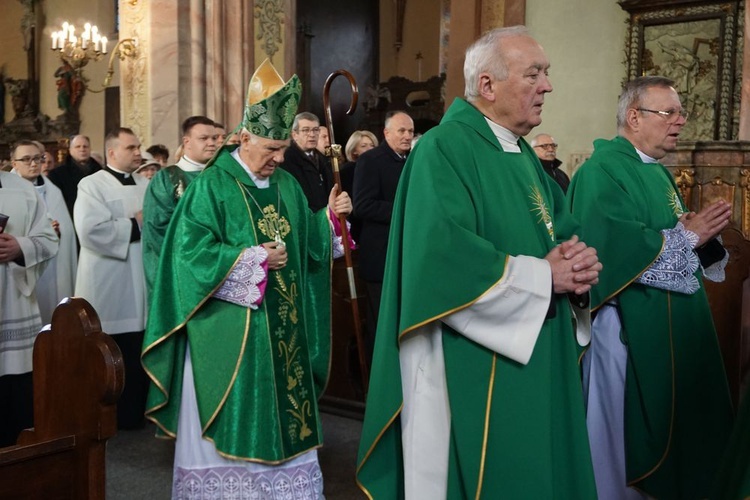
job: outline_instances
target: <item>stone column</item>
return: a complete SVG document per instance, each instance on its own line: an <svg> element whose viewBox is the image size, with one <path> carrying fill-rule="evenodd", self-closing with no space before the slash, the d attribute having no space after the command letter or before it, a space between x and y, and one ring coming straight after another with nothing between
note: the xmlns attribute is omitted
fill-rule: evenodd
<svg viewBox="0 0 750 500"><path fill-rule="evenodd" d="M256 65L254 53L254 4L239 0L190 0L184 3L171 0L120 0L121 36L137 36L139 41L138 59L124 61L121 70L121 111L124 125L133 127L145 146L160 142L174 150L180 142L182 120L193 115L205 115L223 124L230 130L241 121L246 87Z"/></svg>

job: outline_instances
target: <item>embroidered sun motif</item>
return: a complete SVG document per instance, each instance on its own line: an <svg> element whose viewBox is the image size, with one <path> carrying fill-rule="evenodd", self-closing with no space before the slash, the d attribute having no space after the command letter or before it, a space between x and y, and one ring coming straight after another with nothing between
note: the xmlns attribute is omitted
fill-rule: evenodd
<svg viewBox="0 0 750 500"><path fill-rule="evenodd" d="M275 239L278 234L283 238L290 232L290 225L286 218L282 216L280 217L275 208L274 205L267 205L263 210L264 218L258 221L257 225L260 231L270 239Z"/></svg>
<svg viewBox="0 0 750 500"><path fill-rule="evenodd" d="M532 201L532 212L536 213L538 217L538 222L542 222L546 227L550 237L554 242L554 229L552 219L546 206L546 204L540 191L538 186L531 186L531 193L529 197Z"/></svg>
<svg viewBox="0 0 750 500"><path fill-rule="evenodd" d="M678 218L682 216L684 212L679 196L673 188L669 188L667 191L667 196L669 205L673 212Z"/></svg>

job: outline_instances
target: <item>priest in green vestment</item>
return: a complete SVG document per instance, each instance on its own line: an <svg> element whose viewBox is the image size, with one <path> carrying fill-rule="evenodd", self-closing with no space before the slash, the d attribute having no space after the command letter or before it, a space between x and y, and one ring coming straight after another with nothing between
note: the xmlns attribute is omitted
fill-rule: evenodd
<svg viewBox="0 0 750 500"><path fill-rule="evenodd" d="M380 315L357 470L358 485L372 499L547 498L591 499L596 496L588 443L577 358L580 345L587 344L589 323L585 298L601 267L594 250L573 236L576 227L565 206L562 190L545 173L536 155L522 137L540 123L544 95L552 90L547 74L549 63L543 50L522 26L490 31L467 50L465 66L467 100L456 99L438 126L424 134L410 155L402 175L394 206Z"/></svg>
<svg viewBox="0 0 750 500"><path fill-rule="evenodd" d="M144 276L145 274L147 298L150 298L158 268L163 239L177 203L187 187L204 169L206 165L216 152L218 135L213 121L206 117L198 115L189 117L182 123L183 136L182 140L183 154L176 164L167 166L159 170L150 181L144 197L142 237Z"/></svg>
<svg viewBox="0 0 750 500"><path fill-rule="evenodd" d="M611 140L596 140L592 157L575 174L567 198L582 227L581 237L596 248L605 267L592 291L592 310L596 311L591 346L584 358L584 383L587 400L587 420L599 498L707 498L732 425L732 409L724 368L702 278L722 280L728 255L716 237L729 222L730 206L721 200L697 213L688 212L671 175L658 161L674 148L686 118L673 82L663 77L640 77L626 84L618 104L618 136Z"/></svg>
<svg viewBox="0 0 750 500"><path fill-rule="evenodd" d="M296 75L285 83L267 60L256 72L250 83L240 145L223 148L202 174L192 182L178 204L167 231L154 289L142 360L151 382L146 414L158 427L159 434L176 438L173 498L246 497L268 490L280 496L287 485L308 499L322 496L322 478L316 452L323 442L317 401L327 382L330 359L330 280L332 260L332 234L328 214L349 213L352 206L347 194L330 191L329 208L311 213L301 187L291 175L277 168L289 143L289 131L300 97L300 82Z"/></svg>

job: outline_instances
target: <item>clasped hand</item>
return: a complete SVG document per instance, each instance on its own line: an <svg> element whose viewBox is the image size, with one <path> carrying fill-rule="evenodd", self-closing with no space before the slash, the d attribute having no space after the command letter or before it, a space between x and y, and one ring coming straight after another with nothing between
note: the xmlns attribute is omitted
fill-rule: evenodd
<svg viewBox="0 0 750 500"><path fill-rule="evenodd" d="M288 253L284 244L276 241L263 243L263 245L268 254L267 260L268 268L271 270L278 270L286 266L288 259Z"/></svg>
<svg viewBox="0 0 750 500"><path fill-rule="evenodd" d="M19 243L13 235L5 233L0 233L0 263L4 263L13 261L22 255L22 251Z"/></svg>
<svg viewBox="0 0 750 500"><path fill-rule="evenodd" d="M725 201L721 200L714 203L697 213L691 212L682 215L679 220L686 229L696 234L699 239L697 246L701 246L716 236L729 224L731 215L731 205Z"/></svg>
<svg viewBox="0 0 750 500"><path fill-rule="evenodd" d="M598 258L596 249L588 246L574 235L571 239L562 243L549 252L545 258L550 264L552 272L553 288L555 293L564 293L573 292L578 295L584 294L590 290L592 285L598 284L598 276L603 267Z"/></svg>

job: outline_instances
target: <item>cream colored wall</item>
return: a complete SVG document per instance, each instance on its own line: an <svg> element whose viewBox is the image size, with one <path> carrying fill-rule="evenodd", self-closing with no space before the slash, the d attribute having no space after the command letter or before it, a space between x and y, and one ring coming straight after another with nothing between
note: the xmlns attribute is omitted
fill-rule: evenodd
<svg viewBox="0 0 750 500"><path fill-rule="evenodd" d="M53 119L63 112L57 106L57 93L54 73L60 65L59 55L50 50L50 32L59 29L64 20L76 25L76 32L80 33L84 24L89 22L97 26L102 34L109 38L108 49L113 48L117 41L114 31L114 2L110 1L68 0L64 1L54 1L46 0L41 5L44 10L45 24L43 28L40 46L40 111ZM104 103L104 93L95 93L87 91L82 100L80 109L81 125L80 132L91 137L92 150L103 153L105 108ZM84 75L90 80L89 85L95 89L99 89L106 75L106 67L110 54L107 54L101 61L89 63L84 69ZM115 72L112 85L119 85L119 61L115 61Z"/></svg>
<svg viewBox="0 0 750 500"><path fill-rule="evenodd" d="M3 12L0 18L0 47L2 47L2 55L0 55L0 67L2 68L4 76L8 78L21 79L26 78L27 65L26 58L26 54L23 50L23 36L19 27L19 20L23 14L23 10L22 5L18 2L5 2L3 5ZM5 98L5 122L12 120L14 113L12 108L11 97L6 89Z"/></svg>
<svg viewBox="0 0 750 500"><path fill-rule="evenodd" d="M529 139L537 133L543 132L552 134L560 146L557 157L564 162L564 167L572 165L571 155L592 152L592 140L601 137L610 138L616 134L615 120L617 99L622 81L626 75L623 62L627 15L614 0L527 0L526 11L526 24L535 38L542 44L551 62L550 76L554 91L546 97L543 114L543 123L529 135Z"/></svg>
<svg viewBox="0 0 750 500"><path fill-rule="evenodd" d="M422 81L439 74L439 54L441 2L434 0L408 0L406 3L403 33L403 44L400 51L396 51L394 44L396 37L396 16L395 1L380 1L380 81L386 81L393 76L402 76L418 82L418 64L415 58L419 51L423 57L421 64L421 77Z"/></svg>

